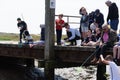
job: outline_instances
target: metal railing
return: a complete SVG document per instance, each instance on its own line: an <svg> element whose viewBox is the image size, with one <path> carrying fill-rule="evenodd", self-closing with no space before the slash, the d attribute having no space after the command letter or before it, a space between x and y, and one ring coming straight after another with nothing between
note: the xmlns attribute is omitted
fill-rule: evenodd
<svg viewBox="0 0 120 80"><path fill-rule="evenodd" d="M81 16L73 16L67 15L63 15L63 18L67 23L72 24L80 24L80 20ZM77 20L73 21L75 20L69 20L72 19L79 19ZM57 16L59 15L54 15ZM79 20L79 21L78 22L78 20Z"/></svg>

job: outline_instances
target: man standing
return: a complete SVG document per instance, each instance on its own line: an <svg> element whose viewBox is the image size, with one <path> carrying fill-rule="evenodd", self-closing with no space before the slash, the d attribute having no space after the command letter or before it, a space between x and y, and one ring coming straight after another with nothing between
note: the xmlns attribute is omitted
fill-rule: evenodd
<svg viewBox="0 0 120 80"><path fill-rule="evenodd" d="M25 39L25 36L23 34L24 31L27 30L27 25L23 20L22 22L21 18L17 18L18 23L17 24L18 27L20 31L20 36L19 34L20 38L19 40L21 44L22 42L22 34L24 37Z"/></svg>
<svg viewBox="0 0 120 80"><path fill-rule="evenodd" d="M119 13L118 8L116 4L117 3L112 3L112 2L108 0L108 1L105 2L105 4L109 7L107 19L108 24L110 20L110 25L113 30L117 31L118 27L119 19Z"/></svg>

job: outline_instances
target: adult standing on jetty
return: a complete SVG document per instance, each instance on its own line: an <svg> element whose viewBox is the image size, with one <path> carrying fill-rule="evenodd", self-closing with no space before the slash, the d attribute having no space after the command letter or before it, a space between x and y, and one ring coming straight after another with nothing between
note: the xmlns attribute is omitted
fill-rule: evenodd
<svg viewBox="0 0 120 80"><path fill-rule="evenodd" d="M56 33L57 45L61 45L62 32L62 29L64 24L64 20L61 18L63 18L63 14L59 14L58 16L58 20L57 18L55 22L56 22Z"/></svg>
<svg viewBox="0 0 120 80"><path fill-rule="evenodd" d="M108 0L108 1L105 2L105 3L109 8L108 12L107 21L110 25L113 30L117 31L118 27L119 19L119 13L118 8L116 4L117 3L112 3L112 2ZM109 22L109 20L110 20L110 21Z"/></svg>
<svg viewBox="0 0 120 80"><path fill-rule="evenodd" d="M89 25L89 17L87 13L86 8L82 7L81 7L79 11L79 12L82 16L80 22L80 31L82 35L82 37L81 37L83 41L84 41L87 36L88 29Z"/></svg>
<svg viewBox="0 0 120 80"><path fill-rule="evenodd" d="M20 39L19 40L20 42L18 43L22 43L22 34L24 37L25 39L25 36L23 34L24 31L27 30L27 26L26 22L22 21L21 18L17 18L18 23L17 24L18 27L20 31L20 35L19 33Z"/></svg>

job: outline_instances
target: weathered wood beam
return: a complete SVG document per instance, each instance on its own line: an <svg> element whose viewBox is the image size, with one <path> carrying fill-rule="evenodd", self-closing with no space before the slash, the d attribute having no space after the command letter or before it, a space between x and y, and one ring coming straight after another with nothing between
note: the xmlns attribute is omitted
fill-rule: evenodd
<svg viewBox="0 0 120 80"><path fill-rule="evenodd" d="M44 53L45 51L44 55L45 63L45 67L44 72L45 70L45 76L46 80L54 80L54 41L55 43L54 38L55 40L54 36L55 34L54 33L54 29L55 15L55 0L45 0L45 49Z"/></svg>
<svg viewBox="0 0 120 80"><path fill-rule="evenodd" d="M84 62L82 61L84 61L95 51L95 47L89 47L91 46L85 47L81 46L83 47L69 46L54 46L55 61L57 62L64 63L76 63L80 64ZM23 45L19 46L18 44L0 44L0 56L5 56L10 57L21 58L32 59L36 59L40 60L45 61L44 56L44 46L36 46L31 48L27 45ZM93 57L91 57L87 62L85 65L95 65L90 63L90 62ZM111 54L112 56L112 49L106 51L107 54ZM117 64L120 65L120 61L119 60Z"/></svg>

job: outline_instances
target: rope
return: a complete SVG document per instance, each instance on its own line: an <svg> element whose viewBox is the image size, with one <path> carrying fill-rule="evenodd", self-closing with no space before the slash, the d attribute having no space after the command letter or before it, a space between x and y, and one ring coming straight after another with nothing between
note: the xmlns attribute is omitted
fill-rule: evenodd
<svg viewBox="0 0 120 80"><path fill-rule="evenodd" d="M97 50L91 54L82 64L80 67L81 67L93 56L96 52L97 51L98 51L99 48L97 48ZM100 42L103 34L103 31L102 30L100 40L99 40Z"/></svg>
<svg viewBox="0 0 120 80"><path fill-rule="evenodd" d="M99 48L98 47L96 51L95 49L95 52L94 52L89 56L88 57L82 64L80 67L81 67L93 56L96 52L97 51L98 51Z"/></svg>
<svg viewBox="0 0 120 80"><path fill-rule="evenodd" d="M82 64L79 69L76 70L79 72L83 69L81 67L94 55L99 48L89 56L88 56L87 60L86 58L85 60Z"/></svg>

